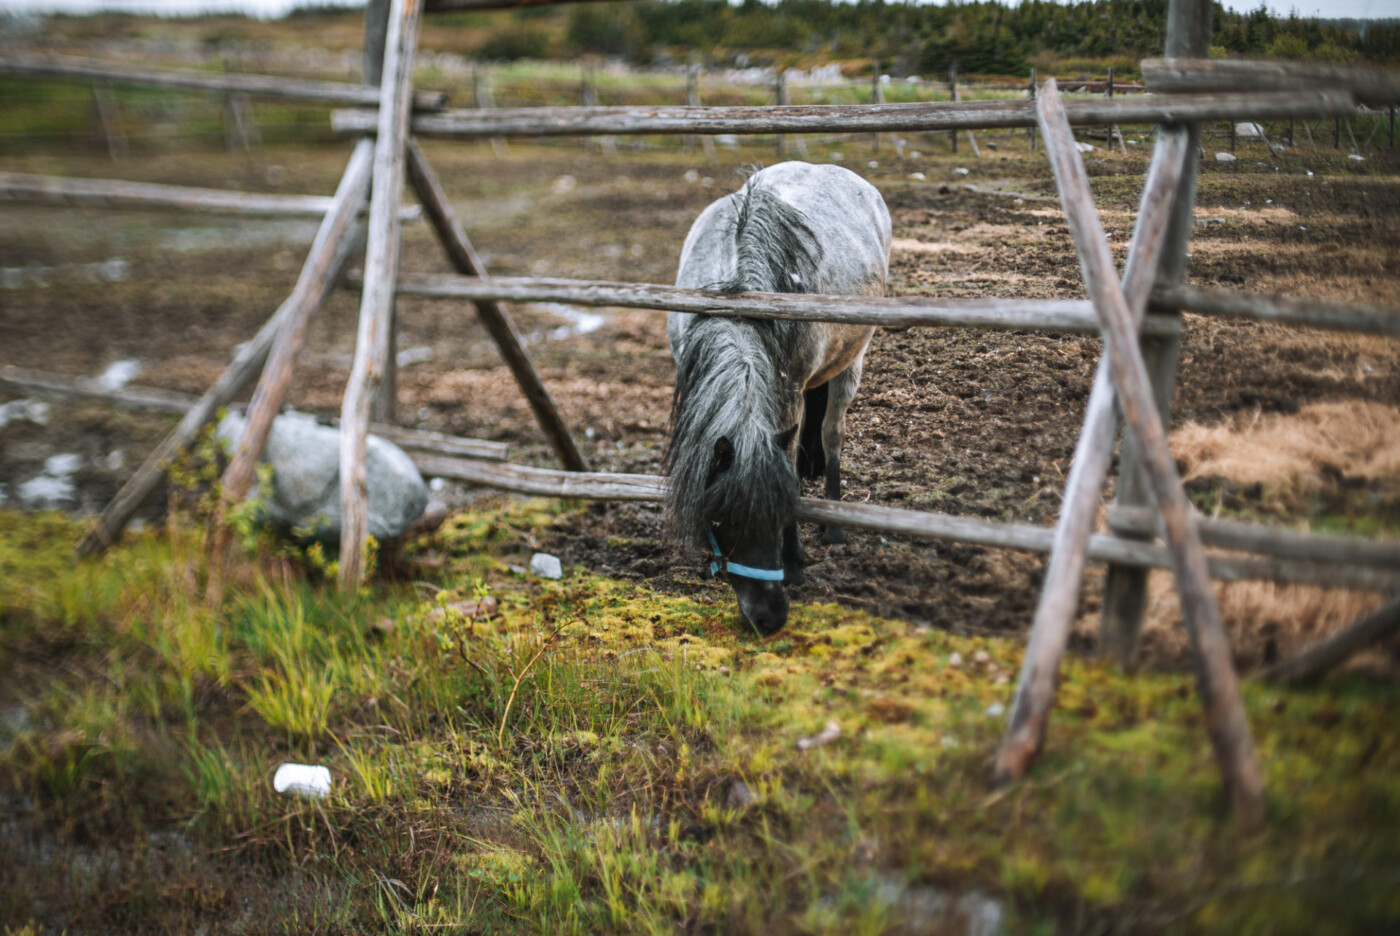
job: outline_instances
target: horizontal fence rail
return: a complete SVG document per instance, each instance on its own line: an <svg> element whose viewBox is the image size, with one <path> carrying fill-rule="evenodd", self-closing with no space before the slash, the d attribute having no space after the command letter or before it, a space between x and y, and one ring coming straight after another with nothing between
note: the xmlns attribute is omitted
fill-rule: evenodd
<svg viewBox="0 0 1400 936"><path fill-rule="evenodd" d="M1154 291L1151 301L1154 307L1165 310L1175 309L1225 317L1245 318L1282 324L1301 325L1333 330L1400 335L1400 308L1388 308L1352 303L1336 303L1219 289L1208 290L1190 287L1171 287Z"/></svg>
<svg viewBox="0 0 1400 936"><path fill-rule="evenodd" d="M480 278L433 274L401 275L396 291L401 295L474 301L559 302L592 307L619 307L708 314L899 327L964 327L1000 330L1039 330L1097 334L1100 326L1087 300L1047 299L893 297L882 298L775 293L723 293L652 284L536 278ZM1338 304L1231 291L1175 287L1156 289L1151 295L1152 306L1163 311L1182 311L1336 330L1400 335L1400 310L1356 304ZM1180 321L1172 315L1147 315L1143 326L1146 336L1165 336L1179 333ZM347 275L349 286L358 286L359 273Z"/></svg>
<svg viewBox="0 0 1400 936"><path fill-rule="evenodd" d="M143 68L95 59L10 51L0 53L0 75L82 81L166 88L185 91L244 94L254 98L297 101L342 106L378 107L379 91L378 87L274 76ZM414 96L414 108L421 110L440 110L446 104L446 93L420 90Z"/></svg>
<svg viewBox="0 0 1400 936"><path fill-rule="evenodd" d="M1147 59L1140 64L1144 83L1149 91L1170 93L1251 92L1270 92L1291 91L1311 93L1321 89L1336 89L1352 94L1359 103L1376 106L1400 103L1400 73L1377 69L1342 67L1307 63L1187 59Z"/></svg>
<svg viewBox="0 0 1400 936"><path fill-rule="evenodd" d="M1035 103L1030 101L962 101L857 105L553 107L448 111L414 116L411 131L425 137L482 138L513 136L639 135L644 134L744 134L968 130L1035 127ZM1170 124L1222 120L1253 120L1350 114L1356 109L1354 99L1345 91L1324 89L1319 91L1241 95L1225 94L1157 95L1123 98L1066 101L1065 108L1073 125ZM374 133L378 116L374 110L337 110L332 113L332 128L339 133Z"/></svg>
<svg viewBox="0 0 1400 936"><path fill-rule="evenodd" d="M0 203L18 203L85 208L145 210L173 210L206 213L274 216L323 217L332 206L333 198L328 196L267 194L112 180L67 178L19 173L0 172ZM423 214L417 205L401 209L401 220L417 220Z"/></svg>
<svg viewBox="0 0 1400 936"><path fill-rule="evenodd" d="M649 284L526 278L482 278L442 275L403 275L398 279L397 294L422 297L523 302L558 302L586 306L618 307L742 317L767 318L892 327L920 326L981 328L1003 330L1037 330L1097 334L1100 328L1089 303L1081 300L949 299L914 297L878 298L873 297L751 292L728 293ZM1156 336L1174 335L1180 330L1179 320L1169 316L1149 316L1143 333ZM354 273L346 281L354 287L360 280Z"/></svg>
<svg viewBox="0 0 1400 936"><path fill-rule="evenodd" d="M1036 552L1050 552L1055 530L1025 523L993 521L875 505L846 503L803 497L796 513L802 521L867 529L925 539L952 541L990 547ZM665 496L665 478L651 475L572 472L433 455L414 458L423 474L469 482L529 495L622 502L657 502ZM1294 558L1238 556L1213 554L1208 557L1211 576L1226 581L1257 579L1372 590L1400 590L1400 569L1331 563ZM1097 533L1089 540L1088 557L1094 561L1166 569L1171 563L1165 546Z"/></svg>
<svg viewBox="0 0 1400 936"><path fill-rule="evenodd" d="M197 398L172 391L140 387L104 388L95 381L6 365L0 367L0 386L17 393L82 400L91 400L123 408L183 415L196 406ZM482 460L502 461L510 456L507 443L461 437L379 423L370 423L371 432L410 452L430 452Z"/></svg>

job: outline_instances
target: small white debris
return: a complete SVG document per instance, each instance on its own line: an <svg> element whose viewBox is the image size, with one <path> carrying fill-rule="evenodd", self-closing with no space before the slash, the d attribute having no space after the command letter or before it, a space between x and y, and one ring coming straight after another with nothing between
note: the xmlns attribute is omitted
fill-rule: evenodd
<svg viewBox="0 0 1400 936"><path fill-rule="evenodd" d="M711 177L706 176L701 179L701 183L702 187L713 187L715 184L715 180Z"/></svg>
<svg viewBox="0 0 1400 936"><path fill-rule="evenodd" d="M986 651L978 650L973 655L974 662L981 664L987 664L990 660L990 656Z"/></svg>
<svg viewBox="0 0 1400 936"><path fill-rule="evenodd" d="M734 148L738 146L739 142L737 135L729 134L720 134L715 136L715 141L717 145L729 148Z"/></svg>
<svg viewBox="0 0 1400 936"><path fill-rule="evenodd" d="M1310 170L1308 170L1305 174L1309 177L1313 177L1314 173Z"/></svg>
<svg viewBox="0 0 1400 936"><path fill-rule="evenodd" d="M910 174L909 179L919 181L924 181L926 177L923 172L915 172Z"/></svg>
<svg viewBox="0 0 1400 936"><path fill-rule="evenodd" d="M80 455L73 453L62 453L48 457L44 464L44 473L56 477L66 477L78 471L82 463L82 459Z"/></svg>
<svg viewBox="0 0 1400 936"><path fill-rule="evenodd" d="M910 158L914 159L918 159L922 157L922 153L919 151L911 151Z"/></svg>
<svg viewBox="0 0 1400 936"><path fill-rule="evenodd" d="M330 770L324 766L283 763L278 767L273 780L274 789L278 794L293 795L315 799L321 798L330 793L332 781Z"/></svg>
<svg viewBox="0 0 1400 936"><path fill-rule="evenodd" d="M125 386L142 371L141 361L136 359L124 359L111 363L96 380L97 385L104 390L113 391L118 390Z"/></svg>
<svg viewBox="0 0 1400 936"><path fill-rule="evenodd" d="M1235 124L1235 131L1238 138L1244 140L1249 140L1262 139L1264 136L1264 130L1256 123L1246 122Z"/></svg>
<svg viewBox="0 0 1400 936"><path fill-rule="evenodd" d="M590 440L594 439L596 436L596 430L592 427L585 427L585 437Z"/></svg>
<svg viewBox="0 0 1400 936"><path fill-rule="evenodd" d="M868 162L868 168L874 169L878 168L879 164L877 160L872 160Z"/></svg>
<svg viewBox="0 0 1400 936"><path fill-rule="evenodd" d="M435 355L432 348L428 346L416 346L399 351L395 358L397 367L404 368L417 364L431 361Z"/></svg>
<svg viewBox="0 0 1400 936"><path fill-rule="evenodd" d="M104 466L110 471L118 471L124 467L125 463L125 458L123 450L119 449L115 449L106 456L103 460Z"/></svg>
<svg viewBox="0 0 1400 936"><path fill-rule="evenodd" d="M1081 142L1075 142L1076 149L1081 153L1087 153L1092 152L1095 148L1092 144Z"/></svg>
<svg viewBox="0 0 1400 936"><path fill-rule="evenodd" d="M1348 155L1348 159L1352 161L1360 162L1364 162L1364 157L1361 155L1352 153Z"/></svg>
<svg viewBox="0 0 1400 936"><path fill-rule="evenodd" d="M439 492L445 489L447 483L445 478L435 477L428 480L428 486L431 492Z"/></svg>
<svg viewBox="0 0 1400 936"><path fill-rule="evenodd" d="M832 720L827 722L823 730L814 736L801 738L796 743L797 749L804 751L824 746L839 738L841 733L840 725L836 721Z"/></svg>
<svg viewBox="0 0 1400 936"><path fill-rule="evenodd" d="M557 178L554 182L552 187L555 192L562 193L568 192L575 188L577 182L576 178L571 175L564 175Z"/></svg>
<svg viewBox="0 0 1400 936"><path fill-rule="evenodd" d="M688 169L683 176L683 180L688 183L695 183L699 181L700 177L700 173L694 169Z"/></svg>
<svg viewBox="0 0 1400 936"><path fill-rule="evenodd" d="M1216 152L1215 157L1216 161L1222 163L1231 163L1236 161L1236 157L1232 154L1227 152Z"/></svg>
<svg viewBox="0 0 1400 936"><path fill-rule="evenodd" d="M74 500L75 488L71 478L67 476L57 477L46 474L41 474L21 484L17 491L18 498L27 509L52 509Z"/></svg>
<svg viewBox="0 0 1400 936"><path fill-rule="evenodd" d="M1204 227L1218 224L1222 225L1226 223L1226 219L1223 217L1210 217L1206 218L1198 219L1195 222L1196 226Z"/></svg>
<svg viewBox="0 0 1400 936"><path fill-rule="evenodd" d="M1307 228L1303 225L1299 225L1299 230L1305 232L1306 232Z"/></svg>
<svg viewBox="0 0 1400 936"><path fill-rule="evenodd" d="M960 653L955 652L950 655L948 662L949 667L957 667L961 666L963 659Z"/></svg>
<svg viewBox="0 0 1400 936"><path fill-rule="evenodd" d="M1000 703L992 703L986 708L985 713L988 717L995 718L1004 715L1005 711L1005 707Z"/></svg>
<svg viewBox="0 0 1400 936"><path fill-rule="evenodd" d="M545 553L537 552L531 556L529 568L531 573L542 578L557 580L562 578L562 564L558 557Z"/></svg>
<svg viewBox="0 0 1400 936"><path fill-rule="evenodd" d="M943 747L948 748L956 748L960 745L957 739L952 736L944 736L939 740Z"/></svg>
<svg viewBox="0 0 1400 936"><path fill-rule="evenodd" d="M757 797L743 781L737 779L731 786L726 799L726 804L729 808L738 809L745 809L757 802Z"/></svg>
<svg viewBox="0 0 1400 936"><path fill-rule="evenodd" d="M21 399L0 405L0 430L14 420L23 419L41 426L47 426L51 418L51 407L47 402L35 399Z"/></svg>
<svg viewBox="0 0 1400 936"><path fill-rule="evenodd" d="M966 168L962 167L954 168L954 173L959 175L966 176L970 174L970 170Z"/></svg>

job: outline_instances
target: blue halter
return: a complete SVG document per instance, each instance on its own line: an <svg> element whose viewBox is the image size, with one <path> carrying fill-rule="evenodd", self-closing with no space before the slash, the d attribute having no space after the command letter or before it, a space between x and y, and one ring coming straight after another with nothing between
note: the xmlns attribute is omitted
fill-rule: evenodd
<svg viewBox="0 0 1400 936"><path fill-rule="evenodd" d="M762 581L780 582L784 581L785 573L783 569L763 569L751 567L730 561L724 557L719 547L712 528L707 528L710 541L716 561L712 561L710 567L710 574L716 577L722 567L730 574Z"/></svg>

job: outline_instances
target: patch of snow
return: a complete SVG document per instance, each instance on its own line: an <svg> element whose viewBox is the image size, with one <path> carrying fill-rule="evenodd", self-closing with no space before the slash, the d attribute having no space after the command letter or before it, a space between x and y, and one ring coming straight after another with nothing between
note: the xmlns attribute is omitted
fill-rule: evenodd
<svg viewBox="0 0 1400 936"><path fill-rule="evenodd" d="M1217 152L1215 156L1216 162L1227 163L1232 163L1236 161L1236 158L1233 154L1225 152Z"/></svg>
<svg viewBox="0 0 1400 936"><path fill-rule="evenodd" d="M396 363L399 368L405 368L420 363L425 363L432 360L434 356L433 348L426 346L417 346L399 351L396 355Z"/></svg>
<svg viewBox="0 0 1400 936"><path fill-rule="evenodd" d="M962 167L954 168L954 173L960 175L965 176L970 174L970 170L966 168Z"/></svg>
<svg viewBox="0 0 1400 936"><path fill-rule="evenodd" d="M1095 148L1092 144L1081 142L1075 142L1076 149L1081 153L1087 153L1092 152Z"/></svg>
<svg viewBox="0 0 1400 936"><path fill-rule="evenodd" d="M47 426L51 418L51 407L47 402L37 399L27 398L0 404L0 430L11 422L20 419L26 420L41 426Z"/></svg>
<svg viewBox="0 0 1400 936"><path fill-rule="evenodd" d="M1358 154L1348 154L1348 159L1352 161L1360 162L1364 162L1364 157Z"/></svg>
<svg viewBox="0 0 1400 936"><path fill-rule="evenodd" d="M17 493L20 501L26 508L35 509L55 508L74 500L75 492L74 484L69 476L58 477L46 474L41 474L19 485Z"/></svg>

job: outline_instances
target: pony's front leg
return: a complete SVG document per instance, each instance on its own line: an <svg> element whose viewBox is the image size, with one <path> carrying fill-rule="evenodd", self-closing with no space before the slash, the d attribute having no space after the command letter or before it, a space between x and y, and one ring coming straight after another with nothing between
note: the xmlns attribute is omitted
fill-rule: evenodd
<svg viewBox="0 0 1400 936"><path fill-rule="evenodd" d="M804 584L806 579L805 572L805 554L802 548L797 526L795 522L784 528L782 536L782 561L784 572L784 584L789 586Z"/></svg>
<svg viewBox="0 0 1400 936"><path fill-rule="evenodd" d="M824 494L827 500L841 501L840 455L844 438L846 412L856 393L859 383L863 365L863 355L830 381L827 408L822 426L822 442L826 457ZM822 527L822 541L828 544L843 544L847 539L844 528L835 525Z"/></svg>

